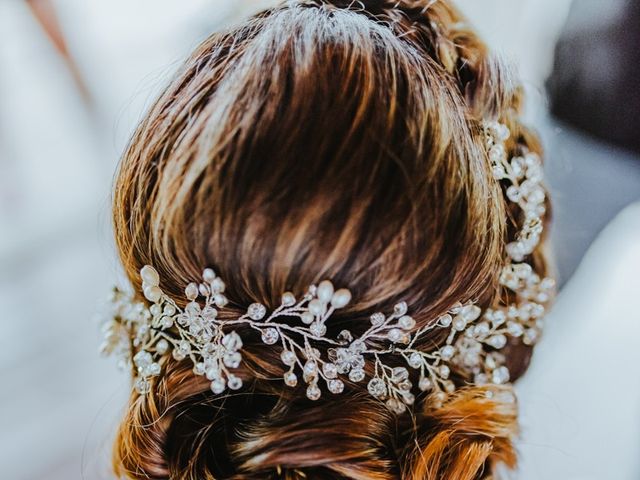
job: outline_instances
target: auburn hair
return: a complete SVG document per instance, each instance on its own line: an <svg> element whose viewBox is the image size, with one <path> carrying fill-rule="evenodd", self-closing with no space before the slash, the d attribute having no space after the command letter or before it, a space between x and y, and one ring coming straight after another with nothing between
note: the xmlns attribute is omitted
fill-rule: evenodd
<svg viewBox="0 0 640 480"><path fill-rule="evenodd" d="M484 145L482 119L498 119L511 129L510 153L541 150L536 138L518 121L522 90L447 0L298 0L269 9L224 32L212 34L194 52L140 124L121 162L115 188L113 212L118 252L131 282L139 290L138 270L147 263L159 271L163 290L175 298L183 297L183 287L209 265L227 282L228 318L241 315L253 301L276 307L283 291L301 292L324 277L352 291L354 300L327 325L331 335L346 328L355 333L365 331L370 313L391 310L400 299L408 303L420 329L460 299L472 299L485 309L504 297L497 280L506 258L505 245L515 234L519 211L509 208L501 184L493 179ZM490 477L498 464L515 467L516 406L492 400L483 387L465 387L438 408L421 396L410 414L397 416L366 393L366 384L348 384L343 394L309 401L301 389L285 387L278 349L264 345L252 330L243 336L242 391L213 395L206 380L192 373L188 362L167 358L147 397L133 393L115 442L114 465L118 476L134 479L444 479L471 480ZM518 377L527 366L530 348L515 342L505 350L512 377ZM438 335L421 338L419 349L434 349L445 340ZM546 269L543 252L537 250L530 259L539 271Z"/></svg>

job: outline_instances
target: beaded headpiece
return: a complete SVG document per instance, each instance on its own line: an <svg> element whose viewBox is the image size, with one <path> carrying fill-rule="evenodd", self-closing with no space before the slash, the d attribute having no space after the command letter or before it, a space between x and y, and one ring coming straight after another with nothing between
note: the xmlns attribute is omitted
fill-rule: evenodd
<svg viewBox="0 0 640 480"><path fill-rule="evenodd" d="M260 303L250 304L245 314L230 320L218 319L218 313L227 303L224 281L210 268L203 270L202 279L186 286L185 295L188 302L184 308L161 290L158 272L148 264L140 270L143 293L150 306L119 289L113 291L110 316L105 324L104 353L118 353L121 365L131 367L136 373L134 387L139 394L151 391L151 378L162 374L161 359L168 354L178 361L190 359L194 374L206 377L214 394L241 389L243 382L233 371L241 364L243 341L236 328L242 326L258 331L264 344L281 349L280 358L285 367L284 383L293 388L302 380L306 385L306 397L316 401L325 389L334 395L343 392L346 378L353 383L366 382L369 394L385 402L392 411L402 414L416 399L409 369L419 371L417 389L433 395L433 402L441 402L457 388L450 375L455 369L477 385L509 383L510 377L501 350L507 345L509 337L520 338L524 344L532 345L540 335L545 307L553 292L555 282L550 278L541 278L524 259L533 252L540 241L545 210L545 194L541 161L533 151L510 159L504 146L511 133L506 126L493 121L484 125L486 144L494 178L507 184L506 197L522 209L524 221L514 241L507 245L508 260L500 275L500 284L511 292L512 303L483 311L471 301L459 302L418 330L405 302L398 303L391 311L371 314L369 328L359 337L344 329L336 338L327 337L327 325L333 313L350 303L351 295L347 288L336 289L328 279L312 286L299 298L290 292L283 293L280 306L270 312ZM447 332L443 345L432 351L424 351L415 346L424 335L437 329Z"/></svg>

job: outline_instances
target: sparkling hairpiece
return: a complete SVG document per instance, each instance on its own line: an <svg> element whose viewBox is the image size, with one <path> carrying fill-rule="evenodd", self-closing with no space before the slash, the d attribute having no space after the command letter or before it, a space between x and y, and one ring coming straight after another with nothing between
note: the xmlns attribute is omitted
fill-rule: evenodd
<svg viewBox="0 0 640 480"><path fill-rule="evenodd" d="M335 289L331 282L326 280L309 288L300 299L290 292L282 294L281 305L270 313L264 305L253 302L242 316L231 320L218 319L217 314L228 302L224 295L225 285L210 267L204 270L201 281L188 284L184 293L189 302L183 309L161 290L159 274L150 266L142 267L141 274L144 297L151 303L150 307L117 288L113 294L111 315L105 326L104 352L119 354L122 366L132 366L137 373L133 386L139 394L147 394L151 389L151 378L161 374L160 359L170 354L178 361L190 358L195 375L206 376L214 394L242 388L242 379L233 372L242 362L242 339L236 330L240 325L258 331L264 344L281 347L281 360L286 368L284 383L294 388L301 378L306 385L306 396L313 401L321 397L323 388L334 394L343 392L346 378L352 383L366 382L370 395L385 401L392 412L403 413L415 400L410 370L419 371L418 390L432 394L434 403L440 403L457 387L450 377L452 371L459 372L477 385L509 383L509 374L502 351L512 337L528 345L535 343L541 331L545 306L555 288L552 278L541 279L524 260L538 245L543 226L545 191L542 185L542 166L537 154L531 153L508 159L504 143L510 137L507 126L494 122L483 125L494 179L508 181L507 197L524 211L524 223L514 241L506 246L509 259L500 276L500 284L512 293L513 303L483 311L472 302L459 302L437 318L416 330L416 321L410 316L406 302L398 303L390 313L373 313L369 328L358 338L345 329L335 338L327 337L327 323L334 312L350 303L351 295L347 289ZM423 351L416 346L420 338L434 329L448 332L445 343L434 351Z"/></svg>

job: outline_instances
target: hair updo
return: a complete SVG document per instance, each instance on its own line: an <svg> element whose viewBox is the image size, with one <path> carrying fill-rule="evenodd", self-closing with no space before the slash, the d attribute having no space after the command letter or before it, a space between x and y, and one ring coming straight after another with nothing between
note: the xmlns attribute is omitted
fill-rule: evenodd
<svg viewBox="0 0 640 480"><path fill-rule="evenodd" d="M273 308L284 291L301 292L325 277L353 292L353 303L333 316L328 330L364 332L371 312L392 310L396 301L407 301L419 329L462 298L474 299L483 309L500 300L499 273L506 259L505 245L513 237L520 212L509 207L499 182L493 179L483 143L482 119L498 119L513 132L507 147L514 154L523 148L539 153L538 141L518 121L521 92L449 2L425 0L299 1L265 11L229 31L213 34L197 48L139 126L122 161L117 178L113 211L118 252L131 282L139 290L138 270L147 263L159 270L163 290L174 298L183 298L182 287L209 265L226 280L230 315L240 315L256 301ZM246 385L241 391L214 396L206 379L192 374L189 361L163 360L163 374L154 381L149 396L133 395L117 436L114 463L117 474L130 479L445 479L470 480L491 477L497 464L516 465L512 441L517 430L516 406L493 401L480 386L463 388L438 409L419 396L410 415L395 416L360 384L347 385L343 394L309 401L301 389L284 387L278 350L264 345L253 331L242 332L244 361L238 373ZM513 379L526 369L531 348L515 342L505 350ZM421 337L418 348L429 351L445 340L439 335ZM544 255L538 249L530 260L540 273L545 271Z"/></svg>

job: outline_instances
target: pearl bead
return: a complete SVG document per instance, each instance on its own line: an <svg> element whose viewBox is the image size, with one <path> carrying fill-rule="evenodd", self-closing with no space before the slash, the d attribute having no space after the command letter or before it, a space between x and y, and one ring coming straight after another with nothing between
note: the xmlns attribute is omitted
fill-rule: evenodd
<svg viewBox="0 0 640 480"><path fill-rule="evenodd" d="M213 281L216 277L214 270L210 268L206 268L203 272L203 280L204 280L209 283L213 282Z"/></svg>
<svg viewBox="0 0 640 480"><path fill-rule="evenodd" d="M331 282L326 280L320 283L317 289L317 296L320 301L324 303L329 303L332 299L334 292L334 288Z"/></svg>
<svg viewBox="0 0 640 480"><path fill-rule="evenodd" d="M283 305L289 307L289 306L293 306L296 302L296 300L294 294L290 292L285 292L282 296L281 300Z"/></svg>
<svg viewBox="0 0 640 480"><path fill-rule="evenodd" d="M331 301L332 306L337 309L345 307L349 303L351 299L351 294L349 290L345 289L338 289L333 295Z"/></svg>
<svg viewBox="0 0 640 480"><path fill-rule="evenodd" d="M162 292L158 286L146 286L143 291L145 298L154 303L158 302L160 300Z"/></svg>
<svg viewBox="0 0 640 480"><path fill-rule="evenodd" d="M186 297L190 300L194 300L198 297L199 293L198 286L194 283L189 283L185 289L185 293Z"/></svg>
<svg viewBox="0 0 640 480"><path fill-rule="evenodd" d="M315 300L310 301L308 307L309 312L313 315L316 316L320 316L324 314L326 310L326 305L321 302L321 301L317 299L313 299Z"/></svg>
<svg viewBox="0 0 640 480"><path fill-rule="evenodd" d="M157 271L152 267L148 265L146 265L141 269L140 273L142 280L150 286L159 286L159 275Z"/></svg>

